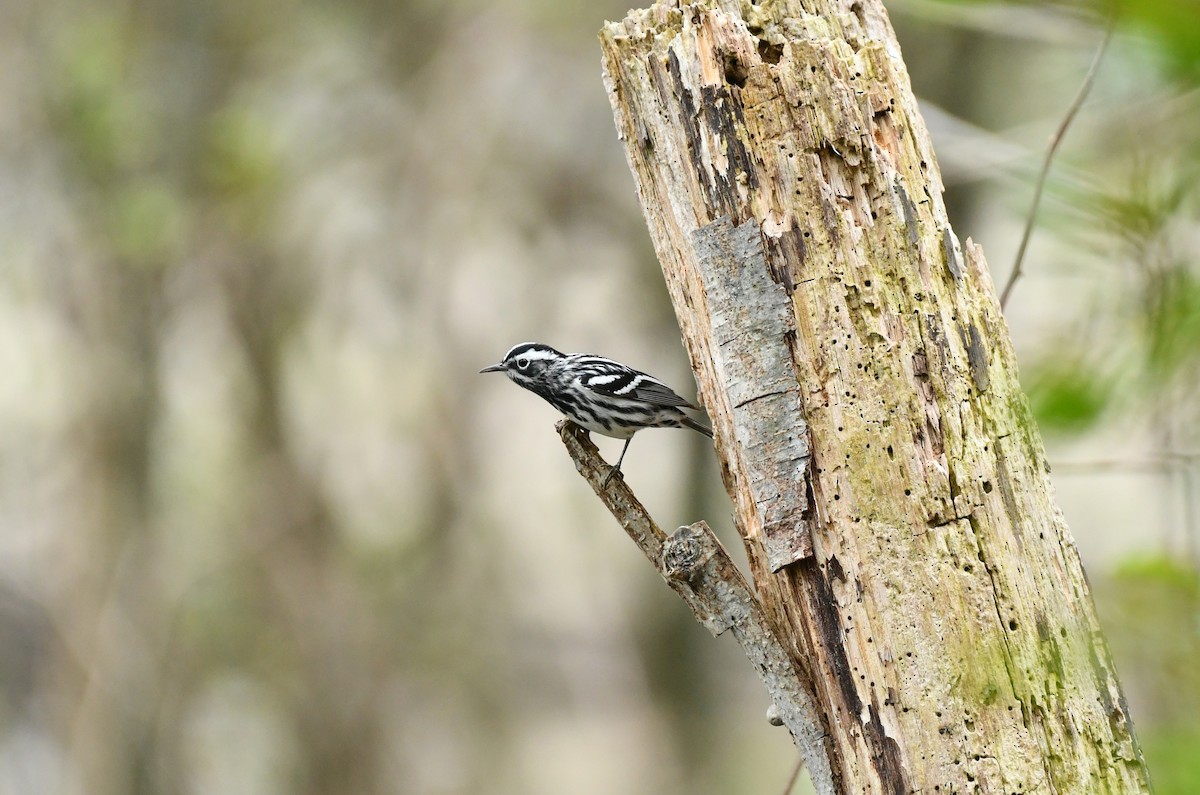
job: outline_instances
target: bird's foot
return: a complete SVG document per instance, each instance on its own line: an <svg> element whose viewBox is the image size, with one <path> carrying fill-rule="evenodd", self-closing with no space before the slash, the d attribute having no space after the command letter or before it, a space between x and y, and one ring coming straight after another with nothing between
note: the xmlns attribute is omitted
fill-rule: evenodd
<svg viewBox="0 0 1200 795"><path fill-rule="evenodd" d="M602 489L607 488L611 481L616 477L621 477L623 480L623 474L621 471L619 466L612 466L602 483Z"/></svg>

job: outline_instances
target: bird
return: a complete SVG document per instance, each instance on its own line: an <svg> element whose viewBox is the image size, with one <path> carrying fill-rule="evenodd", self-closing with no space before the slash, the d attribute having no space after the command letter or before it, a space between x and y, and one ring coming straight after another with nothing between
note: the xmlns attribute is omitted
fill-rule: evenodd
<svg viewBox="0 0 1200 795"><path fill-rule="evenodd" d="M625 441L619 458L602 483L602 489L618 474L633 435L643 428L689 428L712 438L712 430L686 414L683 409L700 410L697 406L679 396L669 387L654 377L613 360L586 353L563 353L548 345L526 341L512 347L499 363L483 368L480 373L503 372L516 384L540 396L573 422L589 431Z"/></svg>

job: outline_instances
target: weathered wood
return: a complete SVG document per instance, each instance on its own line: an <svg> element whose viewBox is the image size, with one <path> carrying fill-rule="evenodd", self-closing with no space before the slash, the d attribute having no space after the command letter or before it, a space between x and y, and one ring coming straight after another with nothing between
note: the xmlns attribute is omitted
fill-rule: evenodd
<svg viewBox="0 0 1200 795"><path fill-rule="evenodd" d="M1019 385L1009 337L980 248L959 242L947 220L935 158L885 11L878 0L707 0L686 6L663 2L605 27L601 34L606 82L651 233L709 414L760 600L772 623L791 635L784 645L814 687L837 792L1141 793L1149 783L1074 544L1054 500L1041 440Z"/></svg>

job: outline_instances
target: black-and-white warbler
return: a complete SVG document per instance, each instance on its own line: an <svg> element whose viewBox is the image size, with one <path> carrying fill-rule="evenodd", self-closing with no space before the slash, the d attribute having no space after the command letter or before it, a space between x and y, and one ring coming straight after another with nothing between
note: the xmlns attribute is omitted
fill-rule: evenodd
<svg viewBox="0 0 1200 795"><path fill-rule="evenodd" d="M633 435L643 428L690 428L712 438L712 431L686 414L682 409L699 409L655 378L615 361L589 354L574 353L566 354L541 343L522 343L511 348L500 363L484 368L479 372L503 372L515 383L539 395L580 427L603 435L626 440L619 459L604 480L604 487L618 473Z"/></svg>

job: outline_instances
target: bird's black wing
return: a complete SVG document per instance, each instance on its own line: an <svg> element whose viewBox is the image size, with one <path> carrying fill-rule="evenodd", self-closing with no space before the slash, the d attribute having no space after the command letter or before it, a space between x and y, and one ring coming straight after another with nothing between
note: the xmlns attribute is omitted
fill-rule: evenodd
<svg viewBox="0 0 1200 795"><path fill-rule="evenodd" d="M664 407L674 406L694 409L698 408L674 392L671 388L649 375L614 361L594 356L579 359L577 365L581 371L579 382L581 386L606 397L631 400Z"/></svg>

